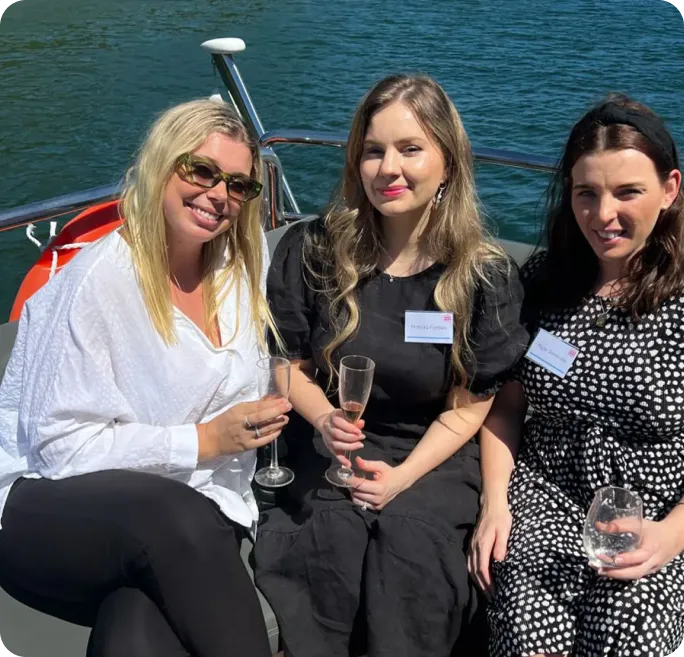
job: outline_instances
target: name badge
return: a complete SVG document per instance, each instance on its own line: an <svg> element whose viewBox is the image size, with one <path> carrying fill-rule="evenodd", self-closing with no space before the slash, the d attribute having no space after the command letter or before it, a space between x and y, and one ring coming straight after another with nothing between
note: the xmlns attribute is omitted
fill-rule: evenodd
<svg viewBox="0 0 684 657"><path fill-rule="evenodd" d="M578 348L547 331L540 329L524 357L562 378L566 375L579 352Z"/></svg>
<svg viewBox="0 0 684 657"><path fill-rule="evenodd" d="M405 311L405 342L410 343L428 343L453 344L453 313L447 313L439 311Z"/></svg>

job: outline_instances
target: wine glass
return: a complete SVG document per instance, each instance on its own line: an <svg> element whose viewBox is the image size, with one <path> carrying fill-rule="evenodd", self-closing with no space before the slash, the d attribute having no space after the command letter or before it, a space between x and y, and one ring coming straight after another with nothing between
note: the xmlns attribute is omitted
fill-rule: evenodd
<svg viewBox="0 0 684 657"><path fill-rule="evenodd" d="M637 549L641 541L641 531L643 516L643 504L639 495L624 488L610 486L601 488L596 492L585 521L583 539L585 550L589 557L589 564L602 568L615 568L614 556ZM621 519L622 531L607 531L607 524Z"/></svg>
<svg viewBox="0 0 684 657"><path fill-rule="evenodd" d="M346 420L354 425L361 418L370 395L375 367L375 362L366 357L357 355L350 355L342 358L340 363L339 380L339 397L340 405ZM340 464L332 466L326 470L325 476L328 481L335 486L348 487L349 480L354 474L353 470ZM351 462L351 452L345 450L344 457Z"/></svg>
<svg viewBox="0 0 684 657"><path fill-rule="evenodd" d="M262 399L288 398L290 385L290 361L281 357L267 357L258 360L260 390ZM256 472L255 481L264 488L278 488L288 485L294 480L295 476L292 470L283 466L279 465L278 458L277 439L270 444L271 450L271 457L270 464Z"/></svg>

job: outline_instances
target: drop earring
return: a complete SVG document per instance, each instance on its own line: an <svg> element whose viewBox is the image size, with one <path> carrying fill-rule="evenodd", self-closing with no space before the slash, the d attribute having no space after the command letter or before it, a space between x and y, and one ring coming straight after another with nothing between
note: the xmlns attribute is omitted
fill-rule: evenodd
<svg viewBox="0 0 684 657"><path fill-rule="evenodd" d="M442 181L439 186L436 194L434 200L434 205L438 205L441 201L443 198L447 185L446 181Z"/></svg>

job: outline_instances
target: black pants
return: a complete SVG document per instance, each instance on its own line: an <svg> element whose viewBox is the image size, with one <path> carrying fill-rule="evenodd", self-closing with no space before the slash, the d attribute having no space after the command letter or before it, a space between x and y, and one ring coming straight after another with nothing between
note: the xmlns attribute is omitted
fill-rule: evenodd
<svg viewBox="0 0 684 657"><path fill-rule="evenodd" d="M23 479L14 484L3 514L0 535L0 585L12 596L31 607L70 622L92 627L87 656L91 657L229 657L268 657L271 653L258 597L238 551L244 529L225 518L214 503L185 484L154 475L112 470L55 481Z"/></svg>

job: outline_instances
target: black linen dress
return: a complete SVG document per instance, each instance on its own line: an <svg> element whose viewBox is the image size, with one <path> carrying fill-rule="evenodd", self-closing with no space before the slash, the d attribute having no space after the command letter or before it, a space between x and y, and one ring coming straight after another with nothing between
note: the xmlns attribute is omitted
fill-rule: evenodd
<svg viewBox="0 0 684 657"><path fill-rule="evenodd" d="M684 555L680 555L659 572L627 583L603 577L590 568L583 544L583 523L596 490L611 484L632 489L643 498L645 519L662 520L684 496L684 297L672 298L636 325L623 309L610 309L604 329L594 324L606 306L594 294L578 307L539 312L531 308L532 330L543 328L578 348L579 354L563 379L525 358L517 374L530 405L531 419L527 422L508 494L513 520L506 559L494 565L496 596L489 610L492 633L492 657L524 657L538 653L572 655L576 657L661 657L671 654L684 639ZM525 284L541 274L545 253L531 258L522 269Z"/></svg>
<svg viewBox="0 0 684 657"><path fill-rule="evenodd" d="M473 440L377 513L352 504L348 491L331 487L323 477L332 460L320 436L314 436L309 424L292 421L288 433L288 463L298 477L290 489L290 502L264 513L254 552L256 582L276 612L286 652L293 657L347 657L353 628L362 635L360 644L371 657L440 657L449 655L475 611L475 591L466 571L465 552L477 516L480 485L478 446ZM436 264L418 274L397 279L378 272L357 287L361 318L358 333L338 350L337 359L350 353L368 356L376 362L373 386L365 413L364 448L355 454L396 465L403 462L445 406L450 386L450 345L405 343L404 338L404 311L437 310L432 295L444 266ZM320 385L325 391L328 379L321 351L330 339L327 300L308 286L302 271L302 247L306 230L324 230L320 222L292 226L277 247L269 274L268 293L275 320L293 359L313 359L319 370ZM490 284L477 292L471 321L475 356L468 385L474 394L491 395L520 359L529 339L519 320L523 292L514 267L504 275L491 266ZM334 393L330 401L340 407Z"/></svg>

